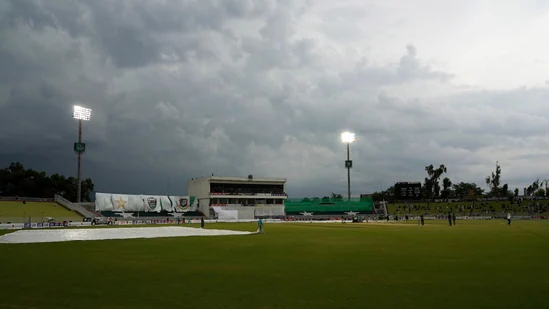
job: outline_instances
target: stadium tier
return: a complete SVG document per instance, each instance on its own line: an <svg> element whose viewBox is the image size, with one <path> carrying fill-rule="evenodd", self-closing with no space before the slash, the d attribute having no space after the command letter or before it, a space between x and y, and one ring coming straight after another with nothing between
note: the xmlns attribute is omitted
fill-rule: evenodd
<svg viewBox="0 0 549 309"><path fill-rule="evenodd" d="M5 223L9 222L12 223L34 222L47 221L51 219L58 221L82 221L83 217L74 211L68 209L56 203L50 202L27 202L23 203L23 201L0 201L0 222Z"/></svg>

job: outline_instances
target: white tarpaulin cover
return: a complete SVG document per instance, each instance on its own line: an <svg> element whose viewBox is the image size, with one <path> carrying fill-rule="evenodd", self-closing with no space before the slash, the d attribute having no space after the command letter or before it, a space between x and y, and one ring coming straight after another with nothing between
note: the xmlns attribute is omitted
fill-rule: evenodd
<svg viewBox="0 0 549 309"><path fill-rule="evenodd" d="M167 196L160 196L160 205L162 210L165 211L170 212L174 212L174 204L171 199Z"/></svg>
<svg viewBox="0 0 549 309"><path fill-rule="evenodd" d="M103 211L110 211L114 210L113 204L111 200L111 194L100 193L96 193L96 201L95 199L96 210L100 209Z"/></svg>
<svg viewBox="0 0 549 309"><path fill-rule="evenodd" d="M245 235L254 234L253 232L192 228L188 227L140 227L138 228L87 228L69 229L47 230L20 230L6 235L0 236L0 243L33 243L93 240L125 239L146 238L175 237L188 236L210 236L233 235Z"/></svg>
<svg viewBox="0 0 549 309"><path fill-rule="evenodd" d="M103 193L96 193L95 211L102 211L127 212L143 211L141 212L159 212L163 211L174 212L184 212L197 210L198 206L198 200L193 196L167 196L145 195L130 195Z"/></svg>
<svg viewBox="0 0 549 309"><path fill-rule="evenodd" d="M137 210L135 211L147 211L147 209L145 205L145 203L140 195L128 195L128 205L132 205L127 207Z"/></svg>

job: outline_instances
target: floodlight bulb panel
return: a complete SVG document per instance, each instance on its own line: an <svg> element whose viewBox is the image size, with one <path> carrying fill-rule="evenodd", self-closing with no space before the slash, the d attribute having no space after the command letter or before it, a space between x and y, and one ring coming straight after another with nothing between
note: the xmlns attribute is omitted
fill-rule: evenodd
<svg viewBox="0 0 549 309"><path fill-rule="evenodd" d="M353 143L355 140L355 134L350 132L343 132L341 135L341 139L343 143Z"/></svg>
<svg viewBox="0 0 549 309"><path fill-rule="evenodd" d="M89 121L91 117L91 109L86 108L79 106L74 106L73 113L73 118L78 120L82 120Z"/></svg>

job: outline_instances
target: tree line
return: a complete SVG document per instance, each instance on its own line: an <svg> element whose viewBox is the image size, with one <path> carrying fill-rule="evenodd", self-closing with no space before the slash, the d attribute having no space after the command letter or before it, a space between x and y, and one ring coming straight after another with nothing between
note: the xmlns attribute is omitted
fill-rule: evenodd
<svg viewBox="0 0 549 309"><path fill-rule="evenodd" d="M312 202L315 203L322 203L339 202L343 202L344 200L343 196L340 194L335 193L331 193L331 195L329 196L325 196L321 198L319 197L305 198L301 200L301 202L308 203Z"/></svg>
<svg viewBox="0 0 549 309"><path fill-rule="evenodd" d="M481 198L510 198L514 196L519 196L520 190L516 187L512 192L507 184L501 184L502 168L497 161L495 170L485 178L485 182L489 189L485 190L479 187L476 183L468 182L453 183L447 176L440 180L447 172L447 167L443 164L436 167L432 164L424 168L427 174L422 185L422 199L460 199L468 197ZM546 197L548 194L547 188L549 184L549 179L542 180L538 179L526 188L526 196ZM373 192L372 197L375 201L390 200L395 197L395 188L392 186L383 191Z"/></svg>
<svg viewBox="0 0 549 309"><path fill-rule="evenodd" d="M48 198L53 198L56 194L62 196L71 201L77 201L77 186L78 182L75 177L66 177L57 173L49 176L44 172L31 169L27 169L19 162L13 162L6 168L0 169L0 196L14 196L25 197ZM89 178L81 180L81 186L82 194L81 201L86 202L91 201L91 194L94 190L94 186L93 181Z"/></svg>

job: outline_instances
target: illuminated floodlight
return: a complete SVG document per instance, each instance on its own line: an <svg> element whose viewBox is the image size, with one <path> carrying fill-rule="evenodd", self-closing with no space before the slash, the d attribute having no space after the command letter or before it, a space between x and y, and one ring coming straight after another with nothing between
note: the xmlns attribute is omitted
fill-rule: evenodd
<svg viewBox="0 0 549 309"><path fill-rule="evenodd" d="M353 143L355 140L355 134L350 132L343 132L341 135L341 139L343 143Z"/></svg>
<svg viewBox="0 0 549 309"><path fill-rule="evenodd" d="M73 111L73 118L79 120L89 121L91 117L91 109L86 108L79 106L74 106Z"/></svg>

